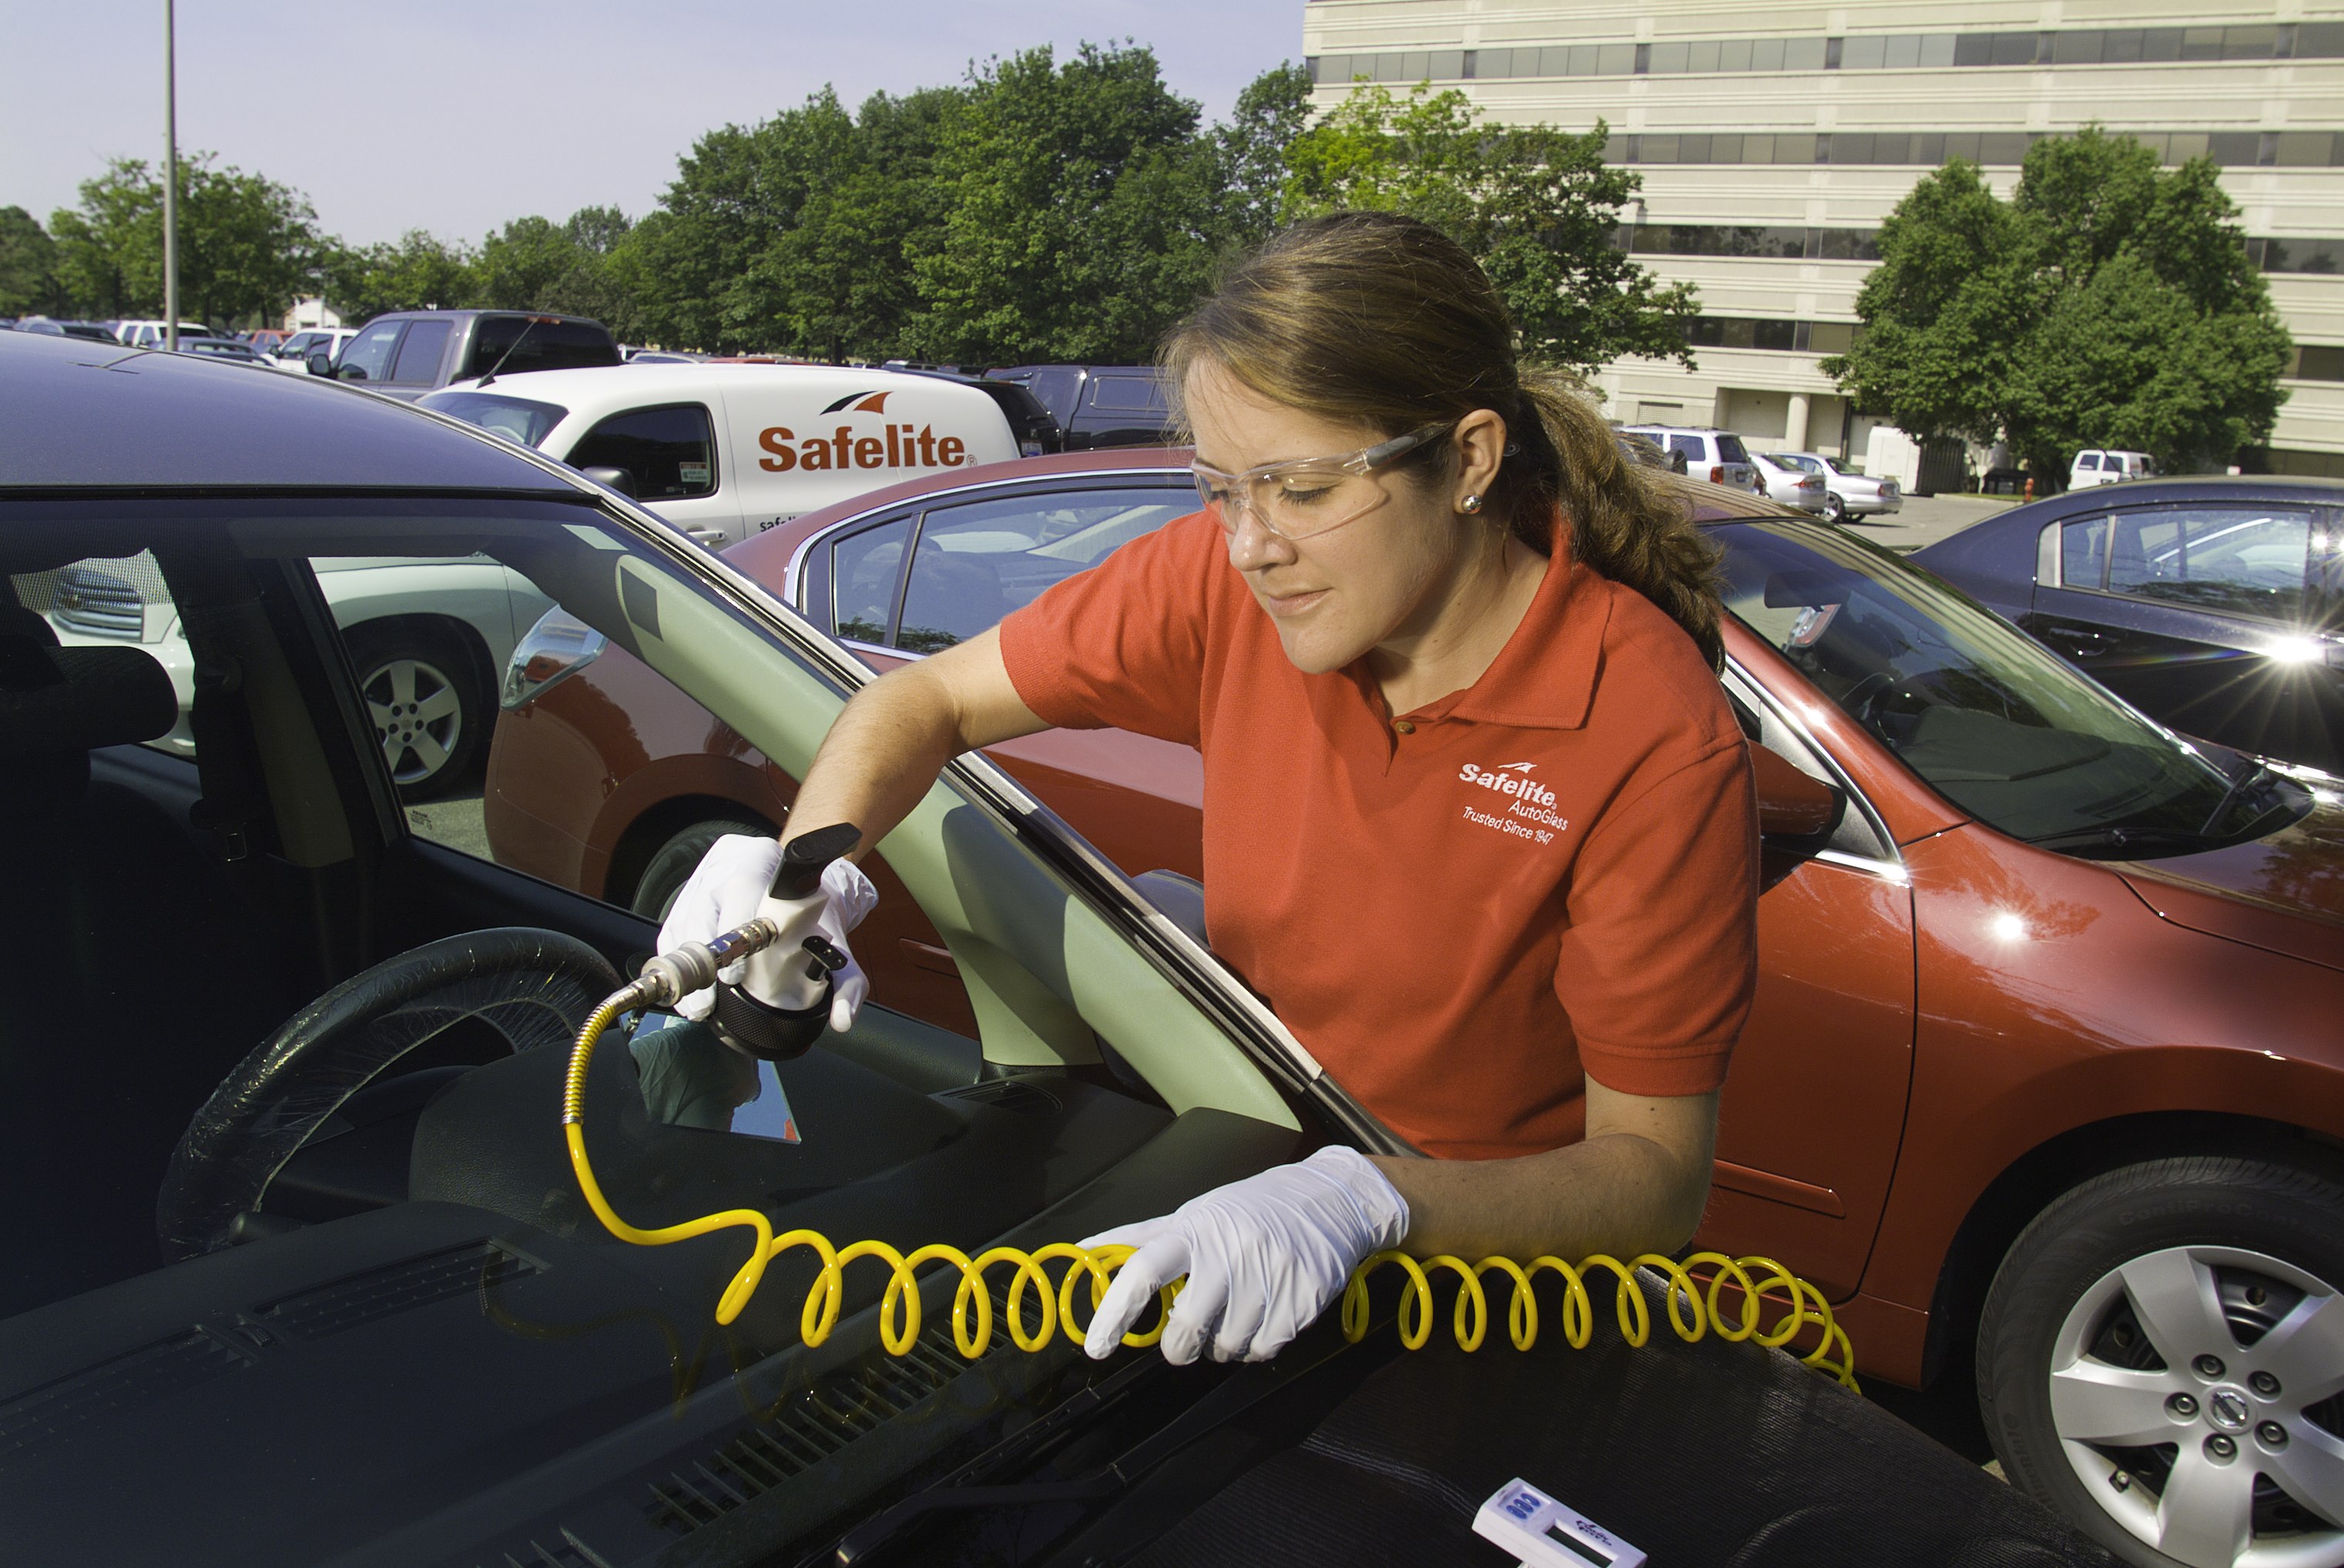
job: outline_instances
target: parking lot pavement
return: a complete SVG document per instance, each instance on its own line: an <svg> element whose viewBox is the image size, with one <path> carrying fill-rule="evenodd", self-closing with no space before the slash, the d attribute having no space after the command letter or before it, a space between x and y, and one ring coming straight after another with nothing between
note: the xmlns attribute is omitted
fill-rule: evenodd
<svg viewBox="0 0 2344 1568"><path fill-rule="evenodd" d="M485 834L481 790L478 785L462 793L405 807L410 830L419 836L490 861L493 858Z"/></svg>
<svg viewBox="0 0 2344 1568"><path fill-rule="evenodd" d="M2007 498L1983 498L1961 493L1935 496L1905 498L1900 511L1882 517L1850 518L1849 530L1903 554L1923 548L2005 509L2013 502Z"/></svg>

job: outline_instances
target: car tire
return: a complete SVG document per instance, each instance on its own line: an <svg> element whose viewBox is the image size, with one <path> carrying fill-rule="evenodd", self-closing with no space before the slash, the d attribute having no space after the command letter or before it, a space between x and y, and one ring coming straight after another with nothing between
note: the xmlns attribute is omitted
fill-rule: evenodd
<svg viewBox="0 0 2344 1568"><path fill-rule="evenodd" d="M360 691L402 802L435 799L470 779L485 750L494 710L476 668L477 662L460 633L412 620L354 627L347 639Z"/></svg>
<svg viewBox="0 0 2344 1568"><path fill-rule="evenodd" d="M1978 1333L1977 1389L1987 1433L2009 1479L2131 1563L2148 1568L2226 1568L2240 1559L2330 1563L2344 1558L2344 1184L2312 1171L2250 1159L2196 1155L2130 1166L2083 1183L2047 1206L2009 1249L1993 1282Z"/></svg>
<svg viewBox="0 0 2344 1568"><path fill-rule="evenodd" d="M1826 523L1835 525L1845 523L1849 515L1845 502L1838 493L1827 493L1822 517Z"/></svg>
<svg viewBox="0 0 2344 1568"><path fill-rule="evenodd" d="M668 838L649 859L630 899L631 912L655 923L663 923L671 905L715 840L727 835L772 836L775 830L772 826L744 820L719 819L692 824Z"/></svg>

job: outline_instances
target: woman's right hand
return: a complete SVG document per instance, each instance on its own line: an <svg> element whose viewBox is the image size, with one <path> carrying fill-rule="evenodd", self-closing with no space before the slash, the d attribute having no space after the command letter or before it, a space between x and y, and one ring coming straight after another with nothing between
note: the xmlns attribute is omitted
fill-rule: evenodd
<svg viewBox="0 0 2344 1568"><path fill-rule="evenodd" d="M768 948L724 969L718 977L771 1008L795 1005L788 993L804 970L802 944L806 936L819 933L848 958L847 966L832 976L831 1029L841 1033L850 1029L869 989L868 978L854 958L846 938L876 903L876 890L854 861L842 858L826 866L819 890L800 900L773 899L769 891L782 861L782 842L764 836L726 835L713 843L678 894L658 935L659 950L668 951L688 941L704 942L762 915L779 926L783 937ZM712 988L680 999L673 1010L694 1020L707 1018L715 1000Z"/></svg>

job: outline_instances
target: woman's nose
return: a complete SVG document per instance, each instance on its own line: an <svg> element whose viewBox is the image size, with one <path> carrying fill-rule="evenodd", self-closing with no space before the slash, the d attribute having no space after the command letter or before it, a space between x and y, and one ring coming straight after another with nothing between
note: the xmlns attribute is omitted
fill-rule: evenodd
<svg viewBox="0 0 2344 1568"><path fill-rule="evenodd" d="M1268 530L1250 505L1237 505L1233 509L1234 526L1227 539L1231 564L1242 571L1290 560L1294 552L1291 543Z"/></svg>

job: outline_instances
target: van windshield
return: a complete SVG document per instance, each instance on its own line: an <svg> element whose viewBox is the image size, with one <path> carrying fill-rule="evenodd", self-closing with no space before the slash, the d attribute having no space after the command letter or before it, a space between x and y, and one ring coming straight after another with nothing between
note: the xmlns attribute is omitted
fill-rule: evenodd
<svg viewBox="0 0 2344 1568"><path fill-rule="evenodd" d="M567 416L567 407L548 403L478 391L449 391L435 393L420 400L422 406L452 416L533 447Z"/></svg>

